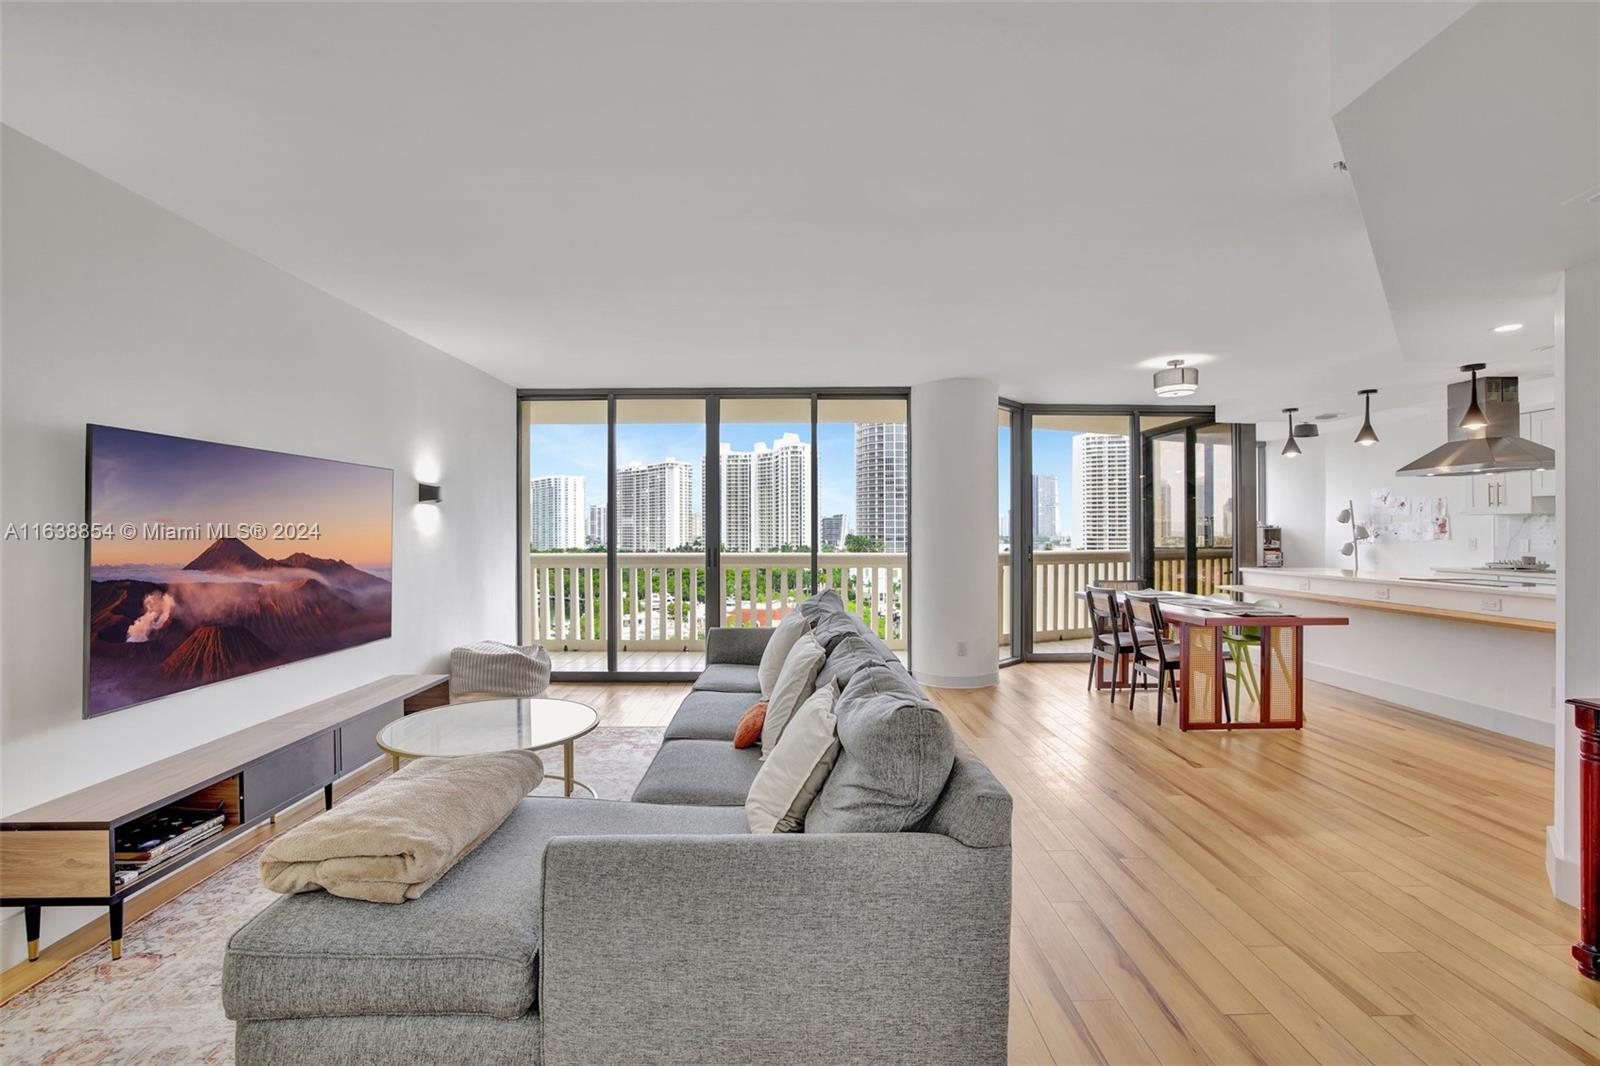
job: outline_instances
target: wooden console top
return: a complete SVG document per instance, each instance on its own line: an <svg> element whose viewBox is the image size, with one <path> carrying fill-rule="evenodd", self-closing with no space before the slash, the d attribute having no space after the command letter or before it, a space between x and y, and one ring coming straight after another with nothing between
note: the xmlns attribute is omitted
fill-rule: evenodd
<svg viewBox="0 0 1600 1066"><path fill-rule="evenodd" d="M163 804L174 796L228 776L255 759L268 755L297 740L331 729L369 708L414 696L447 680L444 674L391 675L227 735L169 757L0 819L0 828L17 828L23 825L110 825L137 811Z"/></svg>

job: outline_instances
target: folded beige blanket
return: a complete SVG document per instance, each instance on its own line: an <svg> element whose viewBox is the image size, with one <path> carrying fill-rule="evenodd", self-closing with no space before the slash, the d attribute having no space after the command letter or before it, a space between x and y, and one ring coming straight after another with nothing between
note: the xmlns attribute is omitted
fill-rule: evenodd
<svg viewBox="0 0 1600 1066"><path fill-rule="evenodd" d="M512 751L491 754L415 760L388 778L272 841L263 852L259 866L265 886L276 892L297 893L322 889L340 897L395 904L417 898L490 834L543 779L542 761L531 751Z"/></svg>

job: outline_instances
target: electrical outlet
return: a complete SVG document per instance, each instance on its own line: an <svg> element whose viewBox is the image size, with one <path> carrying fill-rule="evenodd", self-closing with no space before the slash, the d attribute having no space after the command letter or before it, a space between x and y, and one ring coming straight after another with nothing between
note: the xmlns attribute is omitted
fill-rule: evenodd
<svg viewBox="0 0 1600 1066"><path fill-rule="evenodd" d="M1486 598L1481 599L1481 609L1487 612L1500 612L1502 607L1502 601L1498 598Z"/></svg>
<svg viewBox="0 0 1600 1066"><path fill-rule="evenodd" d="M1477 551L1479 542L1477 537L1469 537L1467 543L1469 551Z"/></svg>
<svg viewBox="0 0 1600 1066"><path fill-rule="evenodd" d="M1390 589L1385 586L1380 586L1374 590L1375 599L1386 600L1390 599Z"/></svg>
<svg viewBox="0 0 1600 1066"><path fill-rule="evenodd" d="M958 657L966 657L968 654L968 650L966 642L957 642L956 647L956 653Z"/></svg>
<svg viewBox="0 0 1600 1066"><path fill-rule="evenodd" d="M1297 588L1302 591L1309 591L1311 588L1311 582L1307 579L1301 579L1297 581Z"/></svg>

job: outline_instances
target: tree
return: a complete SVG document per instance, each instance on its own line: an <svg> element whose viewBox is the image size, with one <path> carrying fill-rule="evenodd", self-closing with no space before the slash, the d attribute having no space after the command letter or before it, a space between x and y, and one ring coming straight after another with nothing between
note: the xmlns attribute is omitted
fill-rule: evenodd
<svg viewBox="0 0 1600 1066"><path fill-rule="evenodd" d="M865 535L852 533L846 536L844 548L848 552L856 552L881 553L884 549L883 542Z"/></svg>

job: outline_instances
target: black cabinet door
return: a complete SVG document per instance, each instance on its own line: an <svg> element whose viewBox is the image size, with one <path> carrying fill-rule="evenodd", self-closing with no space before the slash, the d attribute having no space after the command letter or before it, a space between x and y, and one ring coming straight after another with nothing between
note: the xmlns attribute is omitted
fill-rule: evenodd
<svg viewBox="0 0 1600 1066"><path fill-rule="evenodd" d="M242 799L243 821L250 822L274 813L291 803L315 792L333 781L336 775L336 733L331 731L303 739L249 764L242 770Z"/></svg>
<svg viewBox="0 0 1600 1066"><path fill-rule="evenodd" d="M404 700L394 700L364 713L344 723L340 728L339 762L338 771L341 776L357 769L383 754L376 742L377 733L387 724L402 717L404 713Z"/></svg>

